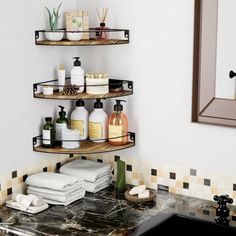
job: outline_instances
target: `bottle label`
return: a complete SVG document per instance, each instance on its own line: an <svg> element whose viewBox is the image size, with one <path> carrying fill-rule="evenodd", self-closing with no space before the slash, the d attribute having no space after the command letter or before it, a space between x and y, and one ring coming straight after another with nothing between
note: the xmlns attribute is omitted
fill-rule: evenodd
<svg viewBox="0 0 236 236"><path fill-rule="evenodd" d="M43 130L43 144L47 145L51 145L51 131L49 130Z"/></svg>
<svg viewBox="0 0 236 236"><path fill-rule="evenodd" d="M84 121L82 120L71 120L71 129L75 130L79 130L80 134L80 138L82 136L84 136Z"/></svg>
<svg viewBox="0 0 236 236"><path fill-rule="evenodd" d="M123 130L123 126L115 125L109 125L109 137L110 141L115 142L122 142ZM120 138L115 138L118 137Z"/></svg>
<svg viewBox="0 0 236 236"><path fill-rule="evenodd" d="M98 122L89 122L89 135L90 139L101 139L103 136L102 127L102 123Z"/></svg>
<svg viewBox="0 0 236 236"><path fill-rule="evenodd" d="M67 129L67 124L65 123L56 123L56 140L57 140L61 141L62 139L62 133L63 129Z"/></svg>

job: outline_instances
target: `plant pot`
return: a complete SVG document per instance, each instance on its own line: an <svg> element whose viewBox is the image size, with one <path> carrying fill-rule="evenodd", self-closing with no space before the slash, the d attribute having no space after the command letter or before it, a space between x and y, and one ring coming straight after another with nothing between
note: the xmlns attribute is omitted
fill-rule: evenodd
<svg viewBox="0 0 236 236"><path fill-rule="evenodd" d="M64 35L64 31L62 30L60 31L45 31L45 36L47 40L52 41L61 41L63 39Z"/></svg>
<svg viewBox="0 0 236 236"><path fill-rule="evenodd" d="M67 39L70 41L77 41L81 40L82 36L82 32L67 32Z"/></svg>

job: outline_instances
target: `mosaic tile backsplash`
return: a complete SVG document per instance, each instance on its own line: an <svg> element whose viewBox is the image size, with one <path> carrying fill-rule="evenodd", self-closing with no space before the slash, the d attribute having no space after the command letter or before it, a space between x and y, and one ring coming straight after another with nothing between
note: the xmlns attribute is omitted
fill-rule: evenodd
<svg viewBox="0 0 236 236"><path fill-rule="evenodd" d="M205 173L200 170L192 168L171 167L166 165L132 158L115 155L95 155L91 156L87 156L77 157L79 158L101 162L108 163L112 165L114 169L113 174L113 180L116 181L116 162L120 159L126 162L126 180L127 184L136 185L140 185L145 184L148 188L165 190L171 193L179 194L207 200L212 200L214 195L219 194L227 194L234 199L234 205L236 205L236 178L231 177L222 176L217 173ZM13 193L25 193L26 189L25 181L28 176L34 173L43 172L55 172L65 163L75 159L73 158L61 157L52 159L44 163L35 165L23 170L13 170L13 171L0 176L0 204L4 204L9 199Z"/></svg>

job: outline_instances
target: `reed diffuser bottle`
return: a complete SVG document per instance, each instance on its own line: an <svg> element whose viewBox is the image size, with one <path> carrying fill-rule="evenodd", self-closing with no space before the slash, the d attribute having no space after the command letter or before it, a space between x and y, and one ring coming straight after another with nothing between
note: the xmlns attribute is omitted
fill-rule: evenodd
<svg viewBox="0 0 236 236"><path fill-rule="evenodd" d="M109 29L110 28L106 27L106 23L105 22L107 18L108 12L109 9L107 8L103 8L102 14L100 14L98 9L97 8L97 12L100 22L100 27L97 27L96 30L96 38L99 39L108 39L109 37Z"/></svg>

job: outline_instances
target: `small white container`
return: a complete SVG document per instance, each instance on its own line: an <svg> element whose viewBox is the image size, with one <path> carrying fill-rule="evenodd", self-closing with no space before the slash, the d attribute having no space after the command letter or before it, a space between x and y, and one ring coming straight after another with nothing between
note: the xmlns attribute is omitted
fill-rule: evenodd
<svg viewBox="0 0 236 236"><path fill-rule="evenodd" d="M57 70L58 82L59 88L59 92L62 92L64 89L65 84L66 72L63 65L60 65L59 69Z"/></svg>
<svg viewBox="0 0 236 236"><path fill-rule="evenodd" d="M77 41L81 40L82 36L82 32L67 32L66 35L67 35L67 39L70 41Z"/></svg>
<svg viewBox="0 0 236 236"><path fill-rule="evenodd" d="M86 92L87 94L91 94L96 95L105 94L109 93L109 81L108 74L100 73L87 73L86 76Z"/></svg>
<svg viewBox="0 0 236 236"><path fill-rule="evenodd" d="M43 86L43 95L53 95L53 87L51 86Z"/></svg>
<svg viewBox="0 0 236 236"><path fill-rule="evenodd" d="M52 41L61 41L64 37L64 31L45 31L45 36L47 40Z"/></svg>
<svg viewBox="0 0 236 236"><path fill-rule="evenodd" d="M69 149L75 149L80 147L80 143L79 141L80 137L80 133L79 130L73 130L67 129L63 129L62 132L62 148Z"/></svg>

